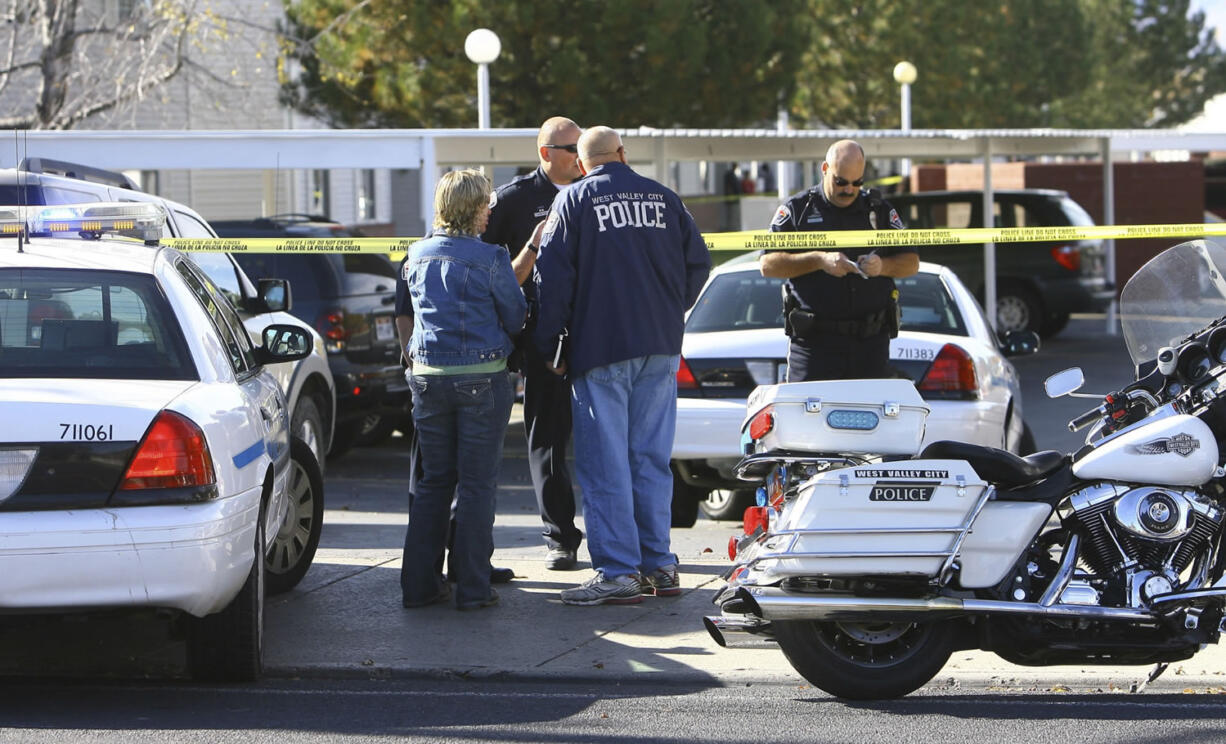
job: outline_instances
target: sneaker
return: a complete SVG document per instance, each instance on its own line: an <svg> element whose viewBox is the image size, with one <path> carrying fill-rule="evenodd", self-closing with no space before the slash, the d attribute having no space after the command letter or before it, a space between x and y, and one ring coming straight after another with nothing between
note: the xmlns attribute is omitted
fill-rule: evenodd
<svg viewBox="0 0 1226 744"><path fill-rule="evenodd" d="M472 611L494 606L499 603L499 596L496 591L491 588L489 596L486 599L473 602L457 603L457 610L462 611Z"/></svg>
<svg viewBox="0 0 1226 744"><path fill-rule="evenodd" d="M546 559L546 569L551 570L561 571L575 569L577 562L576 550L560 548L552 548L548 551Z"/></svg>
<svg viewBox="0 0 1226 744"><path fill-rule="evenodd" d="M638 574L632 574L606 579L600 571L595 576L575 588L564 590L560 593L563 604L586 606L605 604L627 604L640 603L642 599Z"/></svg>
<svg viewBox="0 0 1226 744"><path fill-rule="evenodd" d="M657 568L653 571L642 576L641 585L641 594L660 596L678 596L681 592L678 574L678 568L674 563Z"/></svg>

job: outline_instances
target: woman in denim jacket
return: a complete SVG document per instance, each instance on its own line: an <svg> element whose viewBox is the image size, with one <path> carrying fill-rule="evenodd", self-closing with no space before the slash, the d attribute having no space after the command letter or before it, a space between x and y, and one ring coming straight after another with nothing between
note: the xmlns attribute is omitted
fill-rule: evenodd
<svg viewBox="0 0 1226 744"><path fill-rule="evenodd" d="M461 611L495 605L499 599L489 584L497 475L514 395L505 363L525 319L526 303L512 269L507 249L479 241L489 216L490 183L486 177L475 169L445 173L435 192L434 234L412 245L403 269L415 315L408 350L414 421L419 436L424 471L411 506L401 576L404 607L420 607L449 599L449 587L436 570L436 561L446 543L453 494L456 501L455 534L449 566L457 579L456 605Z"/></svg>

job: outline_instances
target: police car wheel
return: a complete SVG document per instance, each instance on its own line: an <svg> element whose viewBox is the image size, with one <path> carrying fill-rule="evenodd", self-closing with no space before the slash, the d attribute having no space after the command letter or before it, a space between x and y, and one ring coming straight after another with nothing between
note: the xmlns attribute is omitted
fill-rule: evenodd
<svg viewBox="0 0 1226 744"><path fill-rule="evenodd" d="M310 395L303 395L298 400L293 412L291 424L291 434L300 439L309 447L322 467L325 454L323 436L322 418L319 412L319 407Z"/></svg>
<svg viewBox="0 0 1226 744"><path fill-rule="evenodd" d="M191 617L187 645L188 667L193 677L200 681L225 682L240 682L255 681L261 677L265 615L266 574L264 561L259 559L265 542L264 518L262 512L257 522L255 540L256 556L245 583L230 603L219 612L200 618Z"/></svg>
<svg viewBox="0 0 1226 744"><path fill-rule="evenodd" d="M285 520L280 526L265 557L268 572L267 583L269 594L280 594L294 588L309 570L321 536L324 505L323 480L319 465L307 444L293 436L290 449L291 457L287 497L289 505Z"/></svg>

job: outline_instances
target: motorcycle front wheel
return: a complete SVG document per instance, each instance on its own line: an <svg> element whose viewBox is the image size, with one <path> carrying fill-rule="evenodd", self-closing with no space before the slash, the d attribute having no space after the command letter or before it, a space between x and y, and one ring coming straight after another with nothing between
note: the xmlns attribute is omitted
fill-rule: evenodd
<svg viewBox="0 0 1226 744"><path fill-rule="evenodd" d="M932 679L944 665L953 651L956 630L954 622L946 621L919 623L894 622L863 623L793 620L772 622L778 644L791 665L811 684L837 697L862 700L896 698L914 691Z"/></svg>

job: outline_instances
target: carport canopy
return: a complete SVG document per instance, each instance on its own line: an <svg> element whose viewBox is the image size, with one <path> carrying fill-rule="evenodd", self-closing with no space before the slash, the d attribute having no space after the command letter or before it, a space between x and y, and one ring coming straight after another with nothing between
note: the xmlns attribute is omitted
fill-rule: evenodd
<svg viewBox="0 0 1226 744"><path fill-rule="evenodd" d="M421 215L431 215L434 186L442 167L535 164L537 129L296 129L292 130L85 130L12 132L13 155L67 160L114 170L143 169L325 169L330 168L413 169L421 171ZM1112 153L1166 150L1205 152L1226 148L1226 133L1184 132L1172 130L1071 130L1049 129L944 130L883 130L659 129L644 127L619 130L637 169L665 183L670 164L679 161L752 161L809 162L823 160L829 145L843 138L859 141L871 159L981 160L984 165L984 227L992 227L993 199L990 164L994 158L1037 156L1098 156L1103 164L1104 224L1115 224ZM985 307L995 307L995 244L986 244L985 251ZM1115 277L1114 241L1107 240L1107 277ZM778 169L779 198L789 194L788 169ZM0 168L11 165L0 147Z"/></svg>

